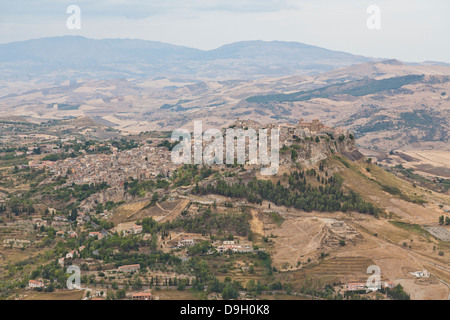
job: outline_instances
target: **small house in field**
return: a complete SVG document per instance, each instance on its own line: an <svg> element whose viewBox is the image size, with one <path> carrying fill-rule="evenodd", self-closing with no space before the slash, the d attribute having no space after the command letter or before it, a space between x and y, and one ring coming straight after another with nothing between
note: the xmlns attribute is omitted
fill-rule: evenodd
<svg viewBox="0 0 450 320"><path fill-rule="evenodd" d="M424 277L422 278L428 278L430 277L430 273L426 270L424 270L422 271L410 272L410 274L418 278Z"/></svg>
<svg viewBox="0 0 450 320"><path fill-rule="evenodd" d="M40 281L34 280L29 280L28 285L28 287L33 289L34 288L44 288L44 283Z"/></svg>
<svg viewBox="0 0 450 320"><path fill-rule="evenodd" d="M98 240L101 240L104 236L101 232L95 231L94 232L90 232L89 235L89 237L93 237L93 238L97 237Z"/></svg>
<svg viewBox="0 0 450 320"><path fill-rule="evenodd" d="M68 237L71 238L76 238L78 237L77 233L71 230L72 231L68 231Z"/></svg>
<svg viewBox="0 0 450 320"><path fill-rule="evenodd" d="M153 297L151 292L140 292L138 293L132 294L132 299L135 300L153 300Z"/></svg>
<svg viewBox="0 0 450 320"><path fill-rule="evenodd" d="M78 253L77 251L73 250L66 254L65 258L68 259L73 259Z"/></svg>
<svg viewBox="0 0 450 320"><path fill-rule="evenodd" d="M364 283L347 283L346 287L346 291L356 291L365 290L366 288L366 284Z"/></svg>

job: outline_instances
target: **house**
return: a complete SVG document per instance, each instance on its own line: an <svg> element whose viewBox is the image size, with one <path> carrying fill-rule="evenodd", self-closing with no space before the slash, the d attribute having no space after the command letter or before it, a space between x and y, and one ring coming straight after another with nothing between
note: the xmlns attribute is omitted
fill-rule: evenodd
<svg viewBox="0 0 450 320"><path fill-rule="evenodd" d="M76 232L75 232L71 230L72 231L68 231L68 237L71 238L76 238L78 237Z"/></svg>
<svg viewBox="0 0 450 320"><path fill-rule="evenodd" d="M118 271L121 272L135 272L139 270L140 269L140 265L139 264L136 264L132 265L126 265L118 267Z"/></svg>
<svg viewBox="0 0 450 320"><path fill-rule="evenodd" d="M366 284L364 283L347 283L346 286L346 291L354 291L365 290Z"/></svg>
<svg viewBox="0 0 450 320"><path fill-rule="evenodd" d="M366 285L366 292L375 292L379 290L380 288L381 290L381 284L377 283L372 283L368 285Z"/></svg>
<svg viewBox="0 0 450 320"><path fill-rule="evenodd" d="M59 259L58 262L61 267L65 267L64 266L65 257L63 257Z"/></svg>
<svg viewBox="0 0 450 320"><path fill-rule="evenodd" d="M108 217L109 213L109 211L107 210L102 211L104 212L99 213L99 216L102 217Z"/></svg>
<svg viewBox="0 0 450 320"><path fill-rule="evenodd" d="M430 277L430 273L426 270L421 271L411 272L410 273L410 274L418 278L422 277L424 278L428 278Z"/></svg>
<svg viewBox="0 0 450 320"><path fill-rule="evenodd" d="M153 297L151 292L140 292L138 293L132 294L132 299L135 300L153 300Z"/></svg>
<svg viewBox="0 0 450 320"><path fill-rule="evenodd" d="M66 254L65 258L68 259L73 259L76 254L78 254L78 252L74 250Z"/></svg>
<svg viewBox="0 0 450 320"><path fill-rule="evenodd" d="M65 235L64 231L57 231L56 234L56 236L59 236L64 237L64 233Z"/></svg>
<svg viewBox="0 0 450 320"><path fill-rule="evenodd" d="M319 120L320 119L314 119L310 122L305 121L302 119L300 119L298 124L298 128L299 127L303 129L307 129L311 132L317 132L321 130L321 129L325 127Z"/></svg>
<svg viewBox="0 0 450 320"><path fill-rule="evenodd" d="M238 245L233 241L223 241L221 246L217 246L216 249L218 251L221 253L224 253L228 251L236 252L240 253L251 252L254 250L248 245Z"/></svg>
<svg viewBox="0 0 450 320"><path fill-rule="evenodd" d="M386 288L387 288L391 289L395 287L395 283L390 281L386 281L383 283L383 287Z"/></svg>
<svg viewBox="0 0 450 320"><path fill-rule="evenodd" d="M131 233L133 234L137 234L142 233L143 229L143 227L142 226L134 225L131 228Z"/></svg>
<svg viewBox="0 0 450 320"><path fill-rule="evenodd" d="M133 224L126 229L122 231L122 232L124 236L128 234L138 234L142 233L143 229L143 227L138 225Z"/></svg>
<svg viewBox="0 0 450 320"><path fill-rule="evenodd" d="M90 232L89 235L89 237L97 237L98 240L101 240L104 236L101 232L95 231L94 232Z"/></svg>
<svg viewBox="0 0 450 320"><path fill-rule="evenodd" d="M29 280L28 285L29 288L44 288L44 283L40 281L33 280Z"/></svg>

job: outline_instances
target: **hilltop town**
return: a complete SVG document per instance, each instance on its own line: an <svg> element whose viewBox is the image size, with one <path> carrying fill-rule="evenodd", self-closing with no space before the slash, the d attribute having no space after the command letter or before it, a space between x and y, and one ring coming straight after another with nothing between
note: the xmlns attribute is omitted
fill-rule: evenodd
<svg viewBox="0 0 450 320"><path fill-rule="evenodd" d="M5 299L31 299L45 296L81 299L125 299L146 300L188 298L215 299L254 299L279 297L327 299L387 299L432 297L441 299L448 296L448 226L447 222L449 204L444 195L415 186L387 172L371 159L365 158L358 150L353 134L342 129L328 127L319 120L263 124L250 120L238 119L227 128L280 130L280 168L275 176L261 176L259 163L198 165L172 163L171 152L176 143L169 135L147 132L135 135L106 136L102 139L94 138L89 124L75 135L70 130L41 140L30 130L27 138L10 140L4 145L0 171L0 238L3 247L0 256L1 297ZM374 265L381 267L380 287L367 286L367 268ZM80 267L80 288L70 289L65 284L72 266ZM53 123L52 126L66 126L77 119ZM33 130L38 132L48 125L44 123ZM96 127L97 133L106 128Z"/></svg>

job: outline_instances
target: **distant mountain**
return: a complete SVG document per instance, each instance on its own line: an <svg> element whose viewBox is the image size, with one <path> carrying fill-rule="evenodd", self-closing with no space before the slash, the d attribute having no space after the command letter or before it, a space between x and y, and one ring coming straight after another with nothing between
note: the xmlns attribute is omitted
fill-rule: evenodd
<svg viewBox="0 0 450 320"><path fill-rule="evenodd" d="M38 39L4 44L0 45L0 77L4 79L26 80L31 79L54 79L59 80L76 78L93 79L132 78L170 76L176 76L197 79L250 79L267 76L274 77L278 76L316 74L360 63L375 61L375 59L329 50L314 46L293 42L281 42L247 41L234 43L212 50L206 51L154 41L123 39L110 39L98 40L75 36L64 36Z"/></svg>

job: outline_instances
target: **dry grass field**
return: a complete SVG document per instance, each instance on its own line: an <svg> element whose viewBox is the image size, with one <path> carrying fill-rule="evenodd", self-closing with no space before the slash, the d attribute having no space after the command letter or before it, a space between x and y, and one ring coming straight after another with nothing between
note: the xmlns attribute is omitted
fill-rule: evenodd
<svg viewBox="0 0 450 320"><path fill-rule="evenodd" d="M124 204L117 208L114 213L112 220L116 226L119 223L133 220L134 215L144 208L145 206L149 204L149 200L141 200L143 201L139 201L132 203Z"/></svg>
<svg viewBox="0 0 450 320"><path fill-rule="evenodd" d="M34 292L27 294L23 297L23 300L80 300L83 298L84 294L84 290L74 290L72 291L63 291L47 293L45 292L42 293Z"/></svg>
<svg viewBox="0 0 450 320"><path fill-rule="evenodd" d="M416 150L406 151L401 151L405 154L413 158L412 161L404 162L403 165L408 168L413 168L417 172L428 176L435 177L437 176L442 178L449 179L450 177L450 151L434 150L433 151L425 150L416 151Z"/></svg>
<svg viewBox="0 0 450 320"><path fill-rule="evenodd" d="M277 277L280 281L292 283L294 288L298 289L305 285L308 285L313 287L322 286L326 284L342 283L360 281L368 278L366 273L367 267L374 264L371 259L364 257L344 257L342 258L338 258L323 260L318 263L313 263L301 269L293 271L289 271L284 273L280 273Z"/></svg>
<svg viewBox="0 0 450 320"><path fill-rule="evenodd" d="M376 265L380 267L383 279L406 285L413 299L446 299L450 291L450 243L440 240L425 230L425 226L437 224L438 218L443 212L438 205L444 200L441 194L431 193L416 188L374 165L370 165L370 173L364 169L369 165L365 163L353 163L349 169L337 162L332 162L333 166L339 168L339 172L345 179L345 187L357 191L368 200L377 204L380 208L384 208L387 214L378 217L356 213L336 213L305 212L289 208L272 206L273 210L280 211L285 219L281 225L264 223L265 235L274 235L273 243L270 248L274 266L286 272L279 275L281 281L289 281L301 288L307 281L318 284L363 281L368 278L366 270L369 265ZM425 199L427 203L419 204L404 200L383 190L382 185L397 187L403 195L411 199ZM428 269L433 276L428 281L418 281L408 273ZM339 245L339 240L344 240L346 245ZM321 251L326 255L321 258Z"/></svg>
<svg viewBox="0 0 450 320"><path fill-rule="evenodd" d="M202 293L196 292L189 290L184 290L182 291L170 289L161 289L159 290L153 290L152 292L154 295L159 297L159 300L204 300Z"/></svg>

